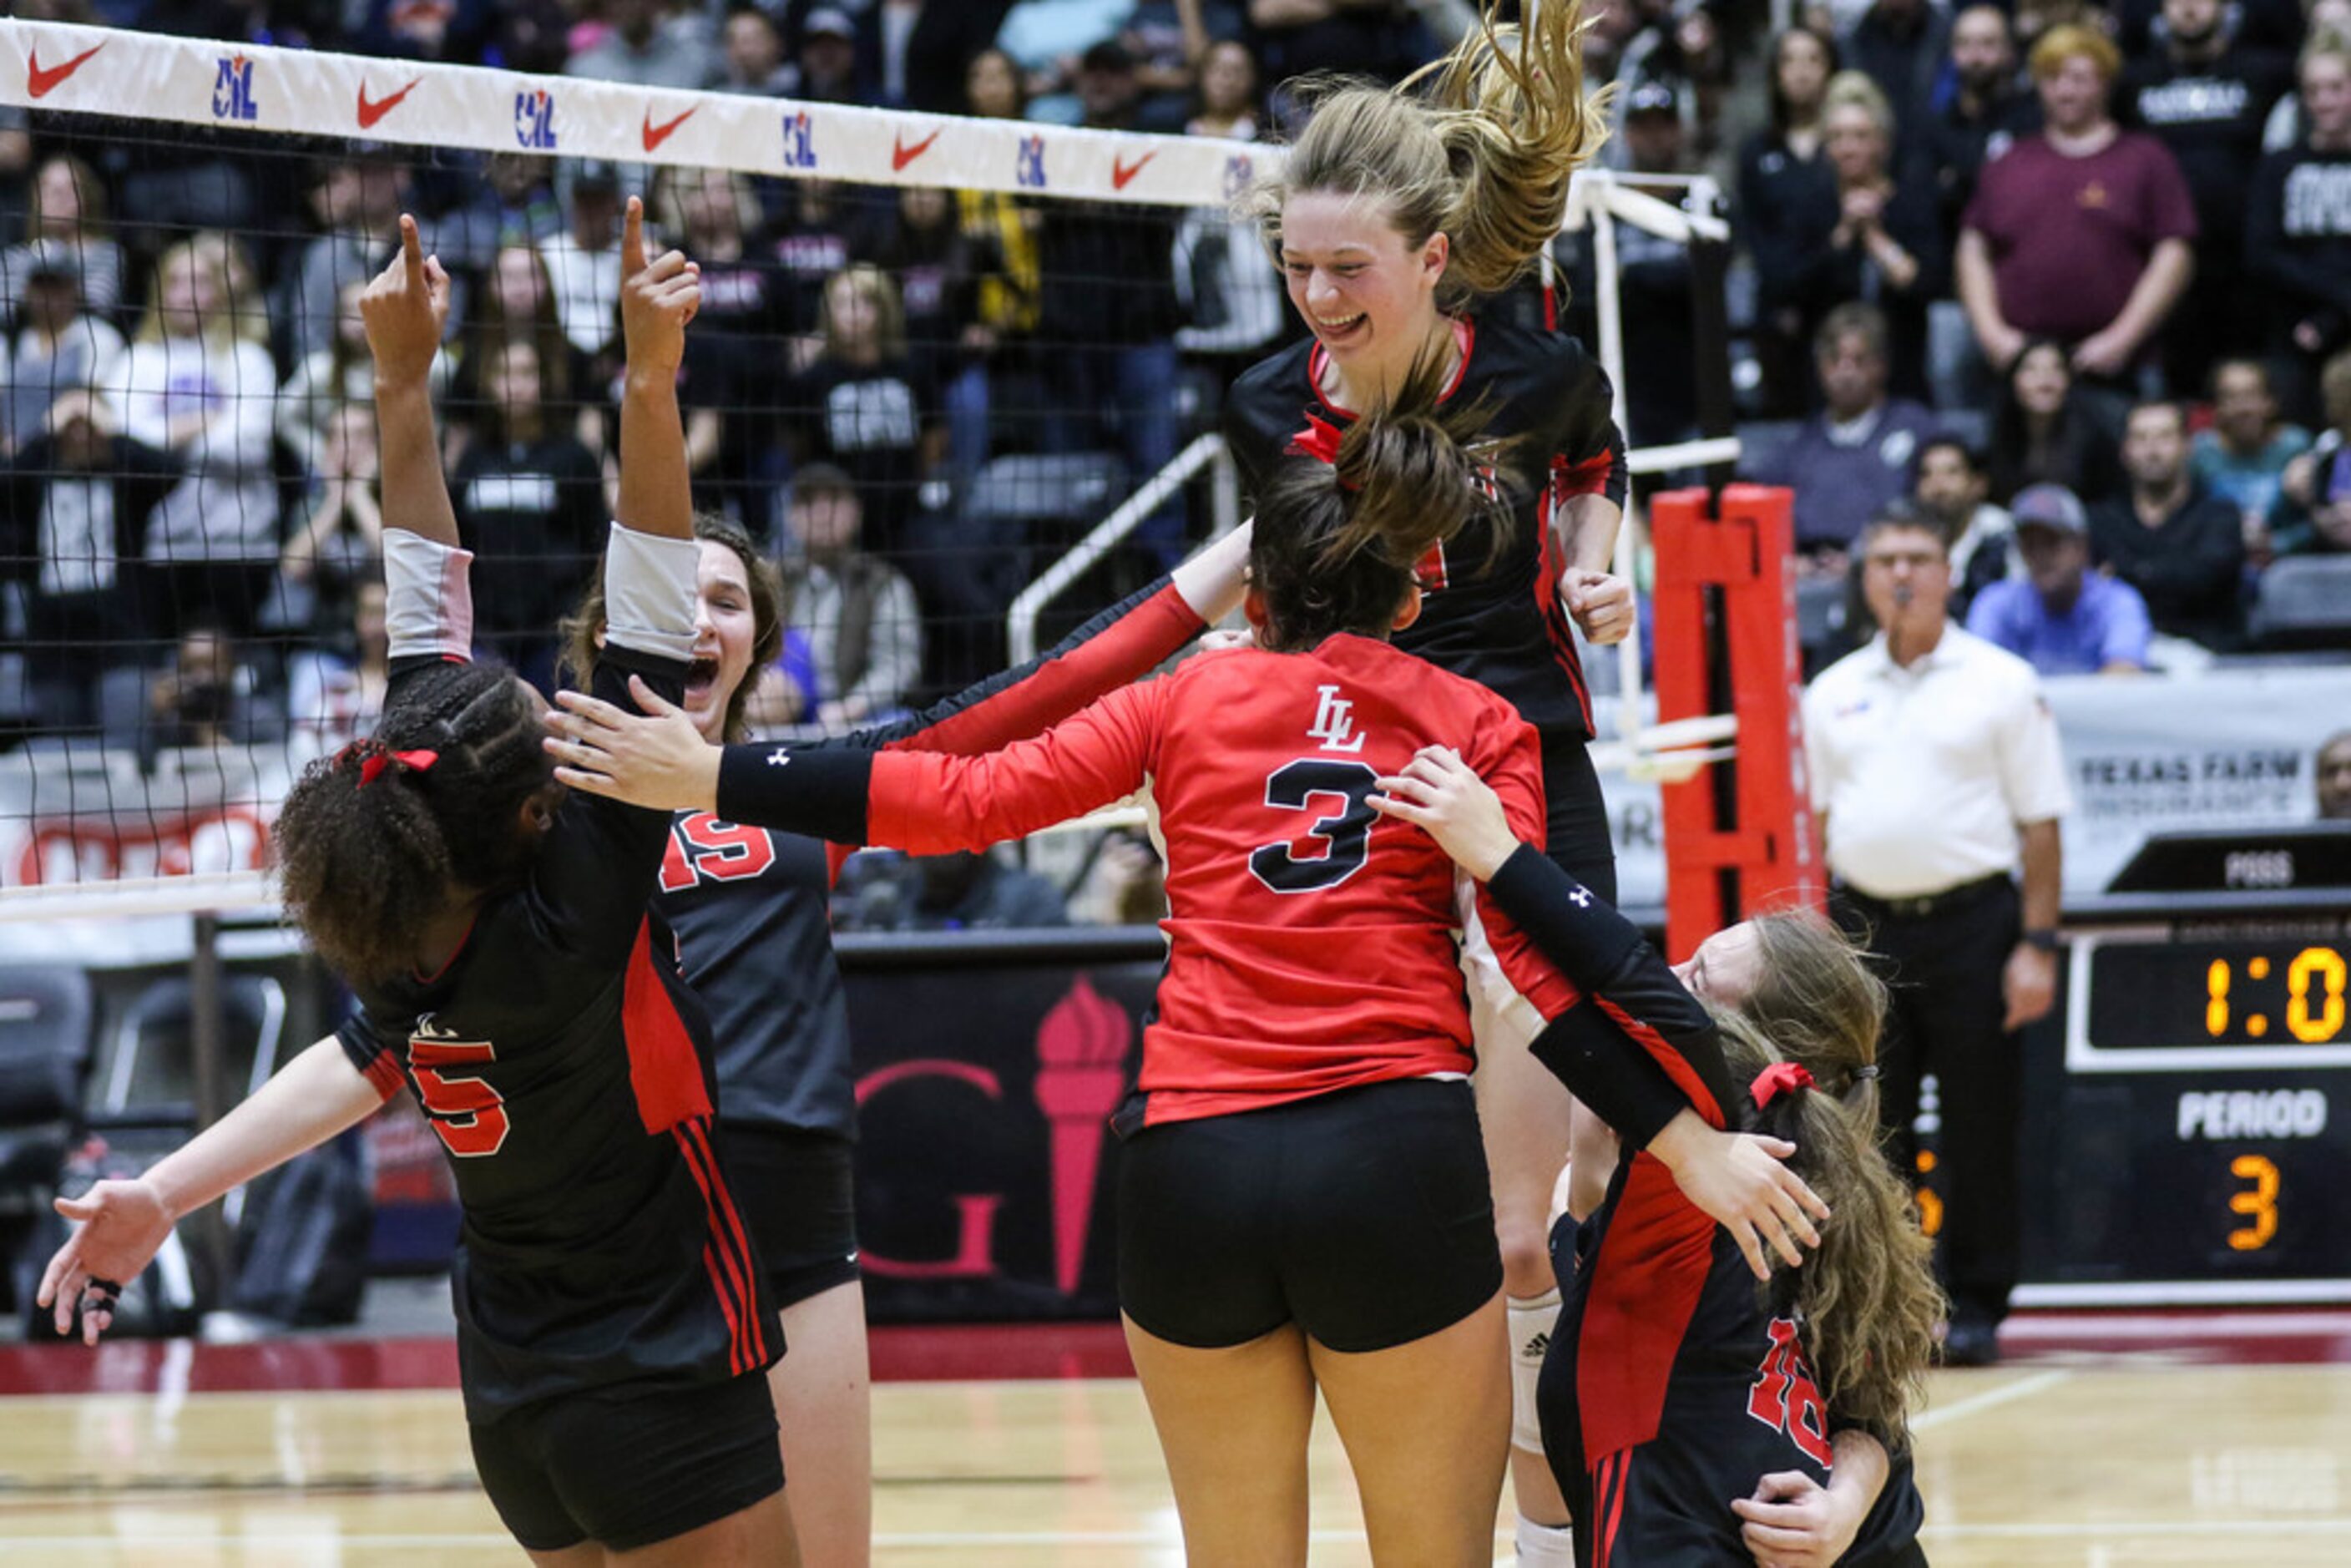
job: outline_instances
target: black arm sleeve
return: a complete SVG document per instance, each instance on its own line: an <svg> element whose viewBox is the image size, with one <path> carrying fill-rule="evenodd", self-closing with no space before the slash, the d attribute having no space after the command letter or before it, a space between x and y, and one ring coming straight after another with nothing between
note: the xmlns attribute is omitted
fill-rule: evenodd
<svg viewBox="0 0 2351 1568"><path fill-rule="evenodd" d="M1587 1004L1573 1008L1551 1022L1531 1044L1531 1052L1583 1103L1597 1114L1631 1147L1646 1147L1689 1103L1664 1069L1598 1009Z"/></svg>
<svg viewBox="0 0 2351 1568"><path fill-rule="evenodd" d="M871 750L818 745L802 747L769 743L732 744L724 748L717 790L717 815L726 821L796 832L845 845L862 845L866 841L868 791L874 753Z"/></svg>
<svg viewBox="0 0 2351 1568"><path fill-rule="evenodd" d="M1667 1076L1688 1103L1717 1126L1736 1125L1736 1103L1714 1021L1633 924L1541 852L1522 843L1488 883L1489 894L1515 923ZM1655 1117L1655 1105L1646 1103L1624 1107L1627 1115ZM1547 1066L1566 1080L1567 1072L1539 1052ZM1553 1051L1562 1054L1569 1048L1563 1040Z"/></svg>

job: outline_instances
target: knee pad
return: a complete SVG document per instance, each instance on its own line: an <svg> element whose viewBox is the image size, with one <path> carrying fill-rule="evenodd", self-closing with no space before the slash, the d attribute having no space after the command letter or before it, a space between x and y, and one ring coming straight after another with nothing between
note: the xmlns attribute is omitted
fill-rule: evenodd
<svg viewBox="0 0 2351 1568"><path fill-rule="evenodd" d="M1561 1293L1555 1289L1535 1298L1509 1297L1505 1302L1511 1365L1512 1445L1517 1448L1538 1456L1543 1453L1537 1404L1537 1386L1552 1333L1556 1330L1561 1308Z"/></svg>

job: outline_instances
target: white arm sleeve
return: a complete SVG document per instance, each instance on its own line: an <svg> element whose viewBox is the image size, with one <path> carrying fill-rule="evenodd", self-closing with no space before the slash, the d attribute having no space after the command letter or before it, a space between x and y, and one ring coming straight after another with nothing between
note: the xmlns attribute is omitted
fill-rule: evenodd
<svg viewBox="0 0 2351 1568"><path fill-rule="evenodd" d="M631 530L616 522L611 525L605 561L606 634L609 644L684 662L691 662L695 642L700 543L693 538L678 539Z"/></svg>
<svg viewBox="0 0 2351 1568"><path fill-rule="evenodd" d="M394 524L384 528L382 548L386 585L390 660L428 655L465 662L471 659L473 612L468 571L474 555L465 549L444 545Z"/></svg>

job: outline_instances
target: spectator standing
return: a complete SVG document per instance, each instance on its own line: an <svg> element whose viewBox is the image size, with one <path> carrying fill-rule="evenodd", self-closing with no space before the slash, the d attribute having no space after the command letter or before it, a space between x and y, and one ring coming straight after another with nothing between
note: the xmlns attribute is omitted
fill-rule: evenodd
<svg viewBox="0 0 2351 1568"><path fill-rule="evenodd" d="M798 557L786 561L783 573L786 626L810 648L816 687L799 714L754 713L755 725L799 722L833 733L872 723L905 706L922 672L923 624L914 591L901 572L859 546L863 512L857 486L848 472L815 463L796 475L788 527Z"/></svg>
<svg viewBox="0 0 2351 1568"><path fill-rule="evenodd" d="M21 263L21 292L16 329L0 355L0 456L23 445L49 429L53 401L71 390L115 384L127 346L117 329L83 308L78 274L73 254L47 241Z"/></svg>
<svg viewBox="0 0 2351 1568"><path fill-rule="evenodd" d="M721 29L721 55L707 87L715 90L743 95L778 98L793 96L799 80L797 68L786 61L783 40L775 17L755 7L746 5L728 12Z"/></svg>
<svg viewBox="0 0 2351 1568"><path fill-rule="evenodd" d="M2152 630L2145 601L2127 582L2091 570L2087 517L2078 499L2060 486L2032 486L2016 497L2012 513L2026 577L1991 583L1978 594L1968 614L1968 631L2026 661L2041 674L2139 674L2150 666Z"/></svg>
<svg viewBox="0 0 2351 1568"><path fill-rule="evenodd" d="M1049 384L1057 405L1044 430L1050 451L1081 451L1105 444L1104 417L1126 459L1132 482L1140 486L1175 458L1177 444L1176 416L1166 390L1176 384L1179 368L1175 335L1182 321L1174 276L1175 214L1165 208L1111 207L1102 204L1059 201L1047 204L1038 235L1041 274L1052 282L1041 300L1040 329ZM1076 78L1088 128L1130 130L1139 92L1131 57L1114 41L1088 49ZM1173 568L1185 551L1185 514L1180 489L1136 529L1131 543L1149 563L1146 578Z"/></svg>
<svg viewBox="0 0 2351 1568"><path fill-rule="evenodd" d="M1819 287L1827 305L1857 298L1876 305L1888 319L1889 387L1896 395L1924 402L1928 396L1928 314L1929 302L1949 292L1949 262L1930 185L1921 177L1897 178L1892 173L1896 134L1895 114L1869 77L1849 70L1831 79L1823 117L1825 151L1836 181L1838 213L1819 264Z"/></svg>
<svg viewBox="0 0 2351 1568"><path fill-rule="evenodd" d="M277 314L296 362L332 346L342 295L348 287L365 284L397 241L397 223L408 197L409 173L387 149L324 162L319 167L308 198L311 214L322 232L305 246Z"/></svg>
<svg viewBox="0 0 2351 1568"><path fill-rule="evenodd" d="M2291 53L2304 37L2306 12L2314 9L2307 0L2232 0L2227 8L2227 22L2234 36L2248 47L2275 53ZM2171 19L2166 15L2163 0L2116 0L2109 8L2112 33L2123 52L2136 59L2161 47L2170 36Z"/></svg>
<svg viewBox="0 0 2351 1568"><path fill-rule="evenodd" d="M871 68L883 104L932 113L958 113L965 108L967 73L975 58L990 47L1009 10L1008 0L876 0L864 11L861 26L861 46L873 63Z"/></svg>
<svg viewBox="0 0 2351 1568"><path fill-rule="evenodd" d="M1961 440L1940 435L1923 444L1918 454L1912 501L1919 515L1939 529L1948 542L1948 555L1953 585L1951 610L1962 617L1977 595L1993 582L2022 577L2026 572L2016 543L2013 520L2008 511L1989 502L1989 478L1977 454Z"/></svg>
<svg viewBox="0 0 2351 1568"><path fill-rule="evenodd" d="M2262 131L2272 108L2292 83L2293 68L2289 57L2245 47L2232 38L2220 0L2163 0L2164 38L2158 47L2126 68L2118 95L2123 120L2153 133L2175 156L2194 203L2198 229L2193 281L2164 338L2166 383L2178 393L2203 386L2219 354L2252 343L2262 324L2244 287L2243 239L2250 178L2262 155Z"/></svg>
<svg viewBox="0 0 2351 1568"><path fill-rule="evenodd" d="M1954 1305L1943 1354L1948 1364L1980 1365L1997 1359L1997 1330L2016 1279L2022 1073L2018 1030L2047 1014L2054 998L2062 850L2058 820L2071 805L2054 724L2029 665L1947 622L1950 573L1939 535L1911 519L1876 522L1862 540L1865 591L1882 631L1870 643L1822 673L1803 698L1805 742L1838 922L1880 960L1893 994L1878 1058L1881 1119L1898 1169L1913 1171L1921 1082L1930 1073L1938 1084L1941 1134L1934 1185L1943 1199L1937 1262Z"/></svg>
<svg viewBox="0 0 2351 1568"><path fill-rule="evenodd" d="M1934 100L1937 83L1948 49L1951 25L1948 12L1929 0L1873 0L1841 42L1845 65L1868 76L1894 108L1897 120L1897 145L1906 158L1917 152Z"/></svg>
<svg viewBox="0 0 2351 1568"><path fill-rule="evenodd" d="M2322 34L2306 48L2300 62L2299 79L2305 132L2299 144L2265 154L2255 172L2247 201L2244 236L2246 271L2270 306L2273 346L2311 363L2351 342L2351 37Z"/></svg>
<svg viewBox="0 0 2351 1568"><path fill-rule="evenodd" d="M1959 291L1983 356L2004 371L2032 337L2047 337L2064 346L2076 372L2119 386L2127 382L2193 277L2196 218L2188 186L2169 152L2149 136L2119 129L2106 103L2120 58L2103 35L2079 26L2052 27L2032 48L2031 63L2046 127L1985 166L1964 219L1955 260Z"/></svg>
<svg viewBox="0 0 2351 1568"><path fill-rule="evenodd" d="M124 431L145 444L170 452L181 461L186 476L155 511L148 535L149 580L160 596L146 614L148 626L171 636L193 615L210 615L235 634L250 631L275 574L279 548L278 497L271 465L277 372L266 344L267 319L254 294L247 265L229 235L208 230L172 246L159 259L148 309L122 362L120 403Z"/></svg>
<svg viewBox="0 0 2351 1568"><path fill-rule="evenodd" d="M1917 450L1937 432L1932 413L1916 402L1887 398L1888 356L1885 317L1875 306L1857 303L1837 307L1824 320L1816 337L1816 363L1825 399L1824 411L1806 421L1778 452L1767 455L1750 476L1760 483L1787 485L1795 491L1794 518L1797 545L1828 575L1844 575L1846 553L1866 523L1904 495Z"/></svg>
<svg viewBox="0 0 2351 1568"><path fill-rule="evenodd" d="M1237 39L1221 38L1208 43L1201 58L1196 111L1183 127L1186 135L1249 141L1259 140L1261 89L1257 61L1246 44Z"/></svg>
<svg viewBox="0 0 2351 1568"><path fill-rule="evenodd" d="M2345 349L2328 361L2321 376L2320 392L2328 424L2309 451L2290 462L2280 484L2284 503L2273 536L2277 555L2351 551L2351 349Z"/></svg>
<svg viewBox="0 0 2351 1568"><path fill-rule="evenodd" d="M538 249L552 287L559 324L576 354L591 367L591 384L605 384L618 370L618 306L622 276L620 241L622 200L617 170L609 162L584 161L572 171L569 185L567 226L539 242Z"/></svg>
<svg viewBox="0 0 2351 1568"><path fill-rule="evenodd" d="M1043 216L1036 208L1006 193L963 190L956 193L962 225L973 245L975 271L979 276L977 332L966 340L983 355L992 355L1010 342L1025 340L1036 331L1041 311L1041 274L1037 236ZM974 58L967 73L965 112L981 119L1019 119L1025 116L1026 96L1019 68L1008 54L990 48Z"/></svg>
<svg viewBox="0 0 2351 1568"><path fill-rule="evenodd" d="M2244 643L2243 573L2245 552L2241 516L2231 505L2197 484L2190 473L2185 410L2176 402L2156 400L2134 406L2127 421L2121 456L2129 480L2127 493L2090 511L2089 528L2093 559L2101 568L2139 591L2157 633L2189 641L2215 653L2234 651Z"/></svg>
<svg viewBox="0 0 2351 1568"><path fill-rule="evenodd" d="M55 153L39 162L30 183L26 211L26 239L0 252L0 319L14 324L23 306L25 289L40 262L70 266L79 279L83 308L100 318L114 319L123 305L124 260L121 247L110 236L103 183L87 162L68 153Z"/></svg>
<svg viewBox="0 0 2351 1568"><path fill-rule="evenodd" d="M874 554L889 558L903 550L924 481L939 471L946 456L946 430L935 389L922 376L907 350L900 294L891 277L869 264L858 263L837 274L826 286L822 350L786 392L787 431L799 463L823 463L845 471L860 502L863 535Z"/></svg>
<svg viewBox="0 0 2351 1568"><path fill-rule="evenodd" d="M2189 461L2198 483L2238 509L2251 565L2265 565L2272 550L2269 527L2282 495L2282 479L2290 463L2313 444L2308 431L2283 421L2266 365L2256 359L2224 359L2214 366L2211 386L2213 416L2210 427L2193 435Z"/></svg>
<svg viewBox="0 0 2351 1568"><path fill-rule="evenodd" d="M1923 139L1924 156L1933 172L1947 244L1955 243L1984 165L2005 153L2017 139L2041 130L2040 99L2019 87L2015 47L2007 13L1994 5L1970 5L1954 18L1949 37L1949 85L1940 107L1926 123Z"/></svg>
<svg viewBox="0 0 2351 1568"><path fill-rule="evenodd" d="M462 543L475 553L475 639L544 692L552 690L556 650L552 627L577 600L601 551L608 519L598 458L562 423L547 401L546 368L534 343L519 337L495 341L485 349L478 371L481 400L475 434L455 464L450 485Z"/></svg>
<svg viewBox="0 0 2351 1568"><path fill-rule="evenodd" d="M2094 504L2119 492L2124 480L2116 445L2076 386L2074 371L2062 346L2051 340L2032 340L2017 355L2003 376L2002 392L1994 414L1989 465L1991 500L2003 504L2030 484L2057 484Z"/></svg>
<svg viewBox="0 0 2351 1568"><path fill-rule="evenodd" d="M1782 32L1772 43L1769 100L1771 124L1749 137L1739 152L1737 183L1740 225L1754 259L1758 286L1755 350L1763 379L1761 406L1771 415L1793 415L1810 407L1813 393L1806 358L1816 321L1808 316L1804 280L1821 237L1836 225L1838 209L1835 175L1823 153L1823 113L1827 85L1838 64L1835 46L1826 33L1801 26Z"/></svg>
<svg viewBox="0 0 2351 1568"><path fill-rule="evenodd" d="M574 53L563 69L573 77L667 89L698 89L710 79L716 63L705 16L699 8L665 15L664 0L605 0L603 11L607 26L590 45Z"/></svg>
<svg viewBox="0 0 2351 1568"><path fill-rule="evenodd" d="M27 615L24 646L35 721L42 729L62 733L97 723L95 675L136 662L142 624L140 566L152 515L181 480L181 466L171 455L122 435L106 399L88 390L63 389L48 407L45 429L24 444L0 474L0 555L7 577L24 585Z"/></svg>

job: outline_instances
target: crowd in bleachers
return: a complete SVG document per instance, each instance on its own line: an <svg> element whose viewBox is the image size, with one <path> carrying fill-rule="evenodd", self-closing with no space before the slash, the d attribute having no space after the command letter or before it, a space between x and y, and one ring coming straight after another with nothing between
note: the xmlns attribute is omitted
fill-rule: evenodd
<svg viewBox="0 0 2351 1568"><path fill-rule="evenodd" d="M699 503L740 519L788 568L794 631L758 707L768 726L854 726L977 675L1002 657L1005 607L1060 548L1211 424L1220 387L1294 329L1275 274L1228 215L555 159L286 139L0 110L0 478L6 485L0 724L18 737L88 733L150 749L214 736L337 744L363 724L383 678L378 503L366 355L351 301L410 210L458 283L442 377L453 493L477 568L481 638L541 683L609 509L620 206L632 193L703 267L705 307L681 386ZM2126 0L1948 10L1922 0L1828 4L1771 38L1757 5L1588 0L1591 84L1617 84L1608 161L1633 181L1719 168L1733 188L1735 365L1752 475L1796 485L1808 629L1825 651L1866 631L1845 549L1867 517L1901 496L1948 525L1986 627L2031 621L2084 667L2131 667L2342 634L2351 504L2351 0ZM18 16L744 93L1243 139L1277 134L1301 110L1285 83L1315 69L1401 78L1471 16L1459 0L34 0ZM1631 228L1619 235L1635 444L1695 434L1687 254ZM1178 490L1138 528L1100 591L1157 570L1207 525L1201 496ZM1560 256L1588 311L1590 246L1570 235Z"/></svg>

